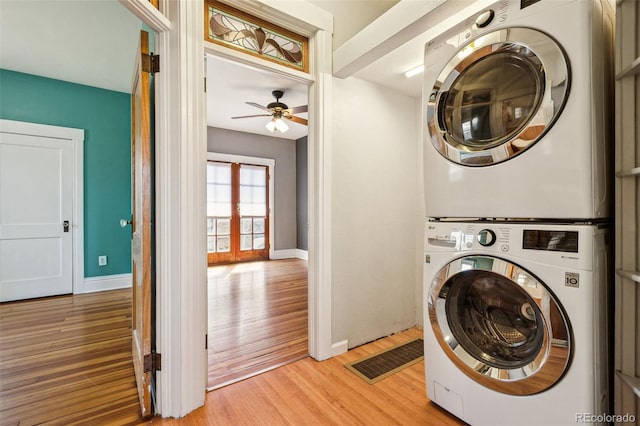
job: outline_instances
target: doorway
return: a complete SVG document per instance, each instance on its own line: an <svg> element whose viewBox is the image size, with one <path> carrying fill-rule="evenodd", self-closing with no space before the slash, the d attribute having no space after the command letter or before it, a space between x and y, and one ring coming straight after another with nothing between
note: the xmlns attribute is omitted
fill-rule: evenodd
<svg viewBox="0 0 640 426"><path fill-rule="evenodd" d="M308 103L308 86L279 75L207 55L207 136L208 142L207 187L208 305L208 331L209 389L214 389L304 357L308 356L308 276L309 270L305 256L307 247L300 247L298 233L307 231L307 219L299 216L299 204L302 199L307 214L306 151L298 148L306 144L307 126L294 122L287 122L289 129L283 133L270 131L265 125L271 118L260 115L235 120L230 117L253 115L256 104L264 106L272 102L272 90L281 90L285 93L280 101L294 108ZM251 201L253 212L242 213L242 186L257 198ZM245 185L240 178L244 167L246 176L253 175L251 183ZM299 166L298 150L304 154L304 167ZM302 182L297 172L303 168L305 175ZM217 193L219 200L213 200L209 196Z"/></svg>

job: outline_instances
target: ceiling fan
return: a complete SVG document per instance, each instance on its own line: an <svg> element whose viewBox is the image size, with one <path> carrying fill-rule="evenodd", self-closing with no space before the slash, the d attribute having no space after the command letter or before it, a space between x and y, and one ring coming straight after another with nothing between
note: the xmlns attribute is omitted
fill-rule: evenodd
<svg viewBox="0 0 640 426"><path fill-rule="evenodd" d="M276 99L276 101L268 104L266 107L253 102L245 102L247 104L263 110L270 114L264 114L230 117L233 119L269 116L273 118L264 126L272 132L277 130L283 133L287 131L288 127L283 119L287 119L300 124L307 125L308 123L307 119L301 118L292 114L308 112L308 106L306 105L289 108L286 104L279 102L280 98L284 95L284 91L280 90L275 90L271 93Z"/></svg>

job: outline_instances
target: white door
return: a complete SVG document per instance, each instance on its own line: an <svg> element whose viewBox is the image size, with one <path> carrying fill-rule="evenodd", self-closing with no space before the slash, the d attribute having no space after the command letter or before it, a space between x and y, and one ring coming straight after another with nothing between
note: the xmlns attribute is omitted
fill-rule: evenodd
<svg viewBox="0 0 640 426"><path fill-rule="evenodd" d="M0 302L71 293L73 289L72 269L73 265L72 249L73 175L74 148L72 140L3 132L0 135Z"/></svg>

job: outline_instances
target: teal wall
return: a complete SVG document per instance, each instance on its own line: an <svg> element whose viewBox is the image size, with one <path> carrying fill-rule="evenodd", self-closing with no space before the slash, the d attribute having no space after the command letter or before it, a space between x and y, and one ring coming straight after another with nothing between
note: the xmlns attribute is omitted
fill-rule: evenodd
<svg viewBox="0 0 640 426"><path fill-rule="evenodd" d="M84 261L85 277L131 273L130 227L120 228L119 218L129 218L131 214L130 105L130 94L107 90L0 69L0 118L5 119L84 129L85 133L84 148ZM107 266L98 266L98 255L108 255Z"/></svg>

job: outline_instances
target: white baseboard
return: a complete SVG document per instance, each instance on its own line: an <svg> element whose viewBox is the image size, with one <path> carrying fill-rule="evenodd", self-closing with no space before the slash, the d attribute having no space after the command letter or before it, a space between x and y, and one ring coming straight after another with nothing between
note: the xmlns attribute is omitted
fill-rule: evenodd
<svg viewBox="0 0 640 426"><path fill-rule="evenodd" d="M111 290L127 288L131 288L132 284L132 273L122 274L93 277L86 277L81 288L78 289L77 294L88 293Z"/></svg>
<svg viewBox="0 0 640 426"><path fill-rule="evenodd" d="M270 258L273 260L286 259L297 258L305 260L308 260L308 252L304 250L296 249L288 249L284 250L275 250L270 254Z"/></svg>
<svg viewBox="0 0 640 426"><path fill-rule="evenodd" d="M344 340L335 343L331 345L331 357L339 355L348 351L348 340Z"/></svg>

